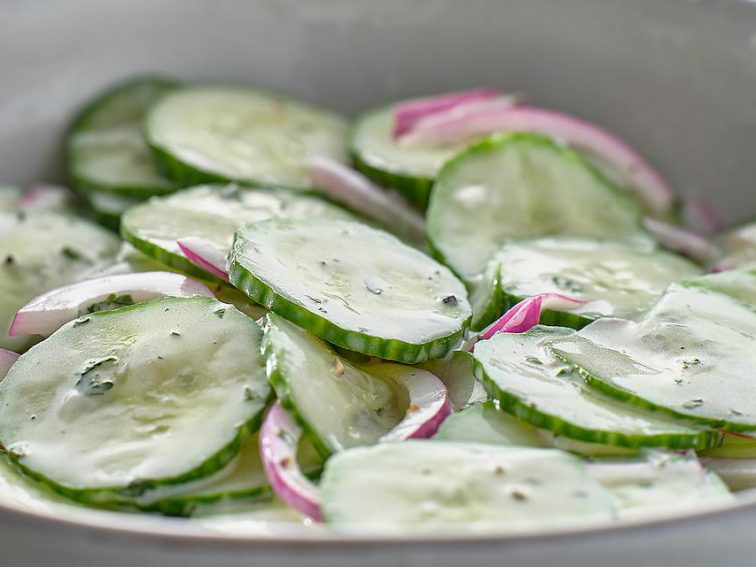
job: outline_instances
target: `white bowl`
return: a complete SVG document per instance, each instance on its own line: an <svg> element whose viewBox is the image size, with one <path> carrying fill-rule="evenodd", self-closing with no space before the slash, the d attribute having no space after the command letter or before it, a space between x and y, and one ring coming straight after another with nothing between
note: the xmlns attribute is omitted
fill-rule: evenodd
<svg viewBox="0 0 756 567"><path fill-rule="evenodd" d="M158 71L188 79L231 78L291 91L326 105L351 112L403 97L477 85L491 85L527 93L532 100L588 118L623 136L659 165L682 194L708 196L732 221L756 215L756 5L743 1L629 0L225 0L76 0L40 2L4 0L0 3L0 167L4 183L60 179L61 135L76 106L101 87L135 72ZM680 519L529 536L382 540L349 539L284 523L257 525L247 534L228 534L169 519L135 517L92 511L70 514L0 505L0 565L76 567L89 565L161 567L240 566L322 567L387 565L449 567L501 564L527 566L602 564L615 567L651 565L745 565L756 550L756 496L744 494L737 505Z"/></svg>

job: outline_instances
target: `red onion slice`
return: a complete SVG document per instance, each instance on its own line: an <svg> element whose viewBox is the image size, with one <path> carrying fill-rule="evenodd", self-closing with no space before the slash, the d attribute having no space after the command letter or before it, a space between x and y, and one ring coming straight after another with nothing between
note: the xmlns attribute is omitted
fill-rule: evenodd
<svg viewBox="0 0 756 567"><path fill-rule="evenodd" d="M449 393L443 382L430 372L419 369L414 369L410 372L393 375L394 380L408 391L409 403L405 417L390 431L380 438L379 442L400 442L409 439L421 439L428 438L435 434L442 422L452 411Z"/></svg>
<svg viewBox="0 0 756 567"><path fill-rule="evenodd" d="M693 198L685 200L682 209L682 214L685 225L693 231L704 236L712 236L725 230L728 225L721 214L711 202L702 198Z"/></svg>
<svg viewBox="0 0 756 567"><path fill-rule="evenodd" d="M10 327L9 335L40 335L46 337L50 335L66 323L80 316L99 303L113 303L113 297L129 296L134 303L166 296L189 297L200 295L212 297L211 291L203 284L180 274L168 272L144 272L140 273L107 276L71 284L48 291L32 299L17 312Z"/></svg>
<svg viewBox="0 0 756 567"><path fill-rule="evenodd" d="M524 299L508 310L505 314L479 334L468 341L465 345L467 352L473 352L476 341L489 339L494 335L501 332L512 333L523 333L539 324L542 310L546 309L559 310L569 310L589 302L557 293L544 293Z"/></svg>
<svg viewBox="0 0 756 567"><path fill-rule="evenodd" d="M228 281L227 262L227 251L209 240L202 237L190 236L177 240L177 244L184 255L189 261L218 278L224 281Z"/></svg>
<svg viewBox="0 0 756 567"><path fill-rule="evenodd" d="M4 379L10 369L19 357L19 354L5 349L0 348L0 382Z"/></svg>
<svg viewBox="0 0 756 567"><path fill-rule="evenodd" d="M50 184L37 184L29 187L20 200L19 204L22 209L30 210L37 209L46 209L59 210L67 208L73 198L72 191L63 186Z"/></svg>
<svg viewBox="0 0 756 567"><path fill-rule="evenodd" d="M658 242L669 249L704 264L708 264L720 255L716 246L706 238L690 231L652 218L645 218L643 222L645 226Z"/></svg>
<svg viewBox="0 0 756 567"><path fill-rule="evenodd" d="M562 113L530 106L502 105L481 108L476 112L465 113L455 116L450 114L447 119L428 120L420 122L402 137L402 142L408 145L451 144L473 139L496 133L521 131L541 133L567 143L585 151L617 173L637 192L639 198L654 212L660 214L667 212L674 203L674 193L666 181L642 156L620 139L592 123Z"/></svg>
<svg viewBox="0 0 756 567"><path fill-rule="evenodd" d="M474 90L459 91L436 96L413 100L395 105L394 111L394 128L393 133L394 137L400 136L411 129L418 121L430 115L448 110L460 105L495 99L501 95L498 91L491 89L472 89Z"/></svg>
<svg viewBox="0 0 756 567"><path fill-rule="evenodd" d="M317 486L304 476L300 469L296 458L297 446L302 434L301 429L289 412L284 409L279 402L275 402L268 411L261 428L259 436L260 449L264 470L267 478L276 494L285 502L293 508L317 521L322 521L320 506L320 495Z"/></svg>
<svg viewBox="0 0 756 567"><path fill-rule="evenodd" d="M425 242L425 223L423 217L406 201L399 195L388 191L376 185L360 173L337 161L317 156L308 162L309 175L313 185L327 194L335 200L358 212L387 226L395 228L397 232L413 242Z"/></svg>

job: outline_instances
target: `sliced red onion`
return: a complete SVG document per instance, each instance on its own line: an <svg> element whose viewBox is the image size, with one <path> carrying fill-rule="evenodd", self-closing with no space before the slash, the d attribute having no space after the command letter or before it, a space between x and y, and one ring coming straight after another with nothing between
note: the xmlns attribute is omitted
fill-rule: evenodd
<svg viewBox="0 0 756 567"><path fill-rule="evenodd" d="M443 421L452 411L451 402L447 388L442 381L430 372L419 369L415 369L411 372L393 378L406 389L409 397L409 405L405 416L394 428L379 439L380 442L400 442L409 439L421 439L428 438L435 434Z"/></svg>
<svg viewBox="0 0 756 567"><path fill-rule="evenodd" d="M5 349L0 348L0 382L4 379L10 369L19 357L19 354Z"/></svg>
<svg viewBox="0 0 756 567"><path fill-rule="evenodd" d="M227 262L227 251L216 244L205 238L193 236L189 236L176 241L182 252L187 259L199 267L224 281L228 281Z"/></svg>
<svg viewBox="0 0 756 567"><path fill-rule="evenodd" d="M707 264L714 260L719 254L717 247L706 238L690 231L652 218L645 218L643 222L645 226L658 242L667 248L701 263Z"/></svg>
<svg viewBox="0 0 756 567"><path fill-rule="evenodd" d="M390 227L394 227L398 232L413 242L424 242L425 226L423 217L407 202L397 194L388 191L376 185L360 173L337 161L322 157L315 157L308 162L309 175L313 185L322 190L335 200L362 214Z"/></svg>
<svg viewBox="0 0 756 567"><path fill-rule="evenodd" d="M64 186L49 184L38 184L30 186L21 198L19 203L20 207L27 210L38 209L49 209L58 210L67 208L73 197L72 191Z"/></svg>
<svg viewBox="0 0 756 567"><path fill-rule="evenodd" d="M682 209L682 214L685 225L693 231L704 236L711 236L725 230L728 225L721 214L711 202L702 198L693 198L685 200Z"/></svg>
<svg viewBox="0 0 756 567"><path fill-rule="evenodd" d="M301 471L296 458L297 446L302 433L301 429L289 412L284 409L279 402L275 402L268 411L261 427L259 437L260 449L264 470L267 478L276 494L290 506L317 521L322 521L319 489Z"/></svg>
<svg viewBox="0 0 756 567"><path fill-rule="evenodd" d="M555 138L585 151L617 173L637 192L639 198L654 212L660 214L667 212L674 203L674 193L666 181L643 157L621 140L594 124L562 113L530 106L509 105L482 107L478 111L455 115L449 114L447 118L422 121L418 123L402 137L402 142L408 145L439 145L456 143L481 137L494 133L522 131L535 132Z"/></svg>
<svg viewBox="0 0 756 567"><path fill-rule="evenodd" d="M476 89L449 93L441 95L408 101L396 105L394 109L394 125L393 136L398 137L410 130L418 121L427 116L453 108L460 105L489 100L499 97L501 93L492 89Z"/></svg>
<svg viewBox="0 0 756 567"><path fill-rule="evenodd" d="M468 341L464 346L468 352L472 352L476 343L480 340L487 340L499 332L514 333L523 333L539 324L541 314L544 309L568 311L589 302L557 293L544 293L524 299L508 310L505 314L479 334Z"/></svg>
<svg viewBox="0 0 756 567"><path fill-rule="evenodd" d="M46 337L50 335L66 323L86 313L98 303L114 303L119 297L128 296L133 303L166 296L189 297L201 295L212 297L212 292L203 284L180 274L168 272L143 272L139 273L108 276L87 280L57 288L44 293L32 299L17 312L10 327L9 335L40 335Z"/></svg>

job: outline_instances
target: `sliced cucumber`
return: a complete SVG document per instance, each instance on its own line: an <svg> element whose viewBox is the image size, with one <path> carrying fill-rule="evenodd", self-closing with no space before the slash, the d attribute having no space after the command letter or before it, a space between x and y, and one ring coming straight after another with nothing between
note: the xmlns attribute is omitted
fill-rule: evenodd
<svg viewBox="0 0 756 567"><path fill-rule="evenodd" d="M722 269L745 268L756 268L756 221L752 221L730 231L719 238L719 244L723 251L723 257L716 262L716 266Z"/></svg>
<svg viewBox="0 0 756 567"><path fill-rule="evenodd" d="M350 140L350 149L355 167L380 185L395 189L400 192L412 203L421 208L426 208L433 182L442 165L467 144L444 147L406 147L393 137L394 113L393 105L370 111L359 118L352 129Z"/></svg>
<svg viewBox="0 0 756 567"><path fill-rule="evenodd" d="M463 278L470 279L482 272L492 255L508 240L561 234L622 239L650 239L641 225L638 205L615 188L576 152L558 145L548 138L533 134L518 133L485 139L465 150L443 167L434 186L427 219L427 236L438 255Z"/></svg>
<svg viewBox="0 0 756 567"><path fill-rule="evenodd" d="M548 237L539 239L508 242L496 255L492 263L500 265L503 296L503 309L483 324L488 324L504 311L527 297L543 293L559 293L590 302L566 312L545 311L541 317L541 324L582 327L598 317L637 318L650 309L671 282L701 274L701 270L694 264L676 255L659 249L649 243L644 245L623 242L571 237Z"/></svg>
<svg viewBox="0 0 756 567"><path fill-rule="evenodd" d="M551 341L551 348L558 357L579 369L591 385L613 396L639 406L658 409L716 427L736 431L756 431L756 382L749 373L756 365L756 352L753 347L753 338L756 334L756 309L729 295L714 290L717 282L730 281L733 275L725 273L709 275L672 285L648 314L639 323L616 319L599 319L575 334ZM756 274L739 273L739 278L750 291L756 286Z"/></svg>
<svg viewBox="0 0 756 567"><path fill-rule="evenodd" d="M608 520L615 516L611 497L599 483L589 476L579 460L557 450L431 441L409 441L348 450L335 456L327 462L321 483L323 513L328 524L338 531L368 533L397 533L416 532L437 533L441 531L496 532L554 528L558 526Z"/></svg>
<svg viewBox="0 0 756 567"><path fill-rule="evenodd" d="M242 86L207 84L180 89L164 97L151 110L145 122L145 134L159 168L167 176L184 186L207 182L237 182L254 185L273 185L299 189L312 187L305 167L308 159L317 156L346 161L346 121L336 114L275 93L262 91Z"/></svg>
<svg viewBox="0 0 756 567"><path fill-rule="evenodd" d="M79 507L73 502L56 493L43 484L30 479L17 469L5 454L0 454L0 505L26 511L62 515L71 512L71 508Z"/></svg>
<svg viewBox="0 0 756 567"><path fill-rule="evenodd" d="M394 385L349 362L321 340L271 312L266 317L265 333L263 344L269 378L281 403L293 413L317 449L325 456L346 448L375 443L401 420L407 405L402 403Z"/></svg>
<svg viewBox="0 0 756 567"><path fill-rule="evenodd" d="M113 260L121 243L114 235L93 223L66 214L49 211L0 212L0 347L20 352L28 347L35 341L29 337L10 337L8 333L11 322L17 310L33 297L43 292L78 280L102 268Z"/></svg>
<svg viewBox="0 0 756 567"><path fill-rule="evenodd" d="M434 437L435 440L533 447L546 447L547 445L539 435L535 427L500 410L497 403L492 401L474 404L460 412L447 417Z"/></svg>
<svg viewBox="0 0 756 567"><path fill-rule="evenodd" d="M724 435L722 444L717 447L698 452L701 457L731 459L756 459L756 438L730 435Z"/></svg>
<svg viewBox="0 0 756 567"><path fill-rule="evenodd" d="M352 218L346 211L315 196L278 189L257 189L245 188L234 185L206 185L183 190L168 196L153 199L130 210L122 219L121 230L123 237L144 253L165 264L191 275L206 279L215 279L211 275L187 260L177 244L177 240L190 236L202 237L224 249L230 249L235 232L245 224L273 218L291 218L298 219L314 217L341 218Z"/></svg>
<svg viewBox="0 0 756 567"><path fill-rule="evenodd" d="M482 385L474 376L474 365L472 356L466 351L457 350L452 352L446 358L430 360L420 365L423 369L427 370L439 378L448 389L453 411L457 412L479 402L483 402L488 399L488 395Z"/></svg>
<svg viewBox="0 0 756 567"><path fill-rule="evenodd" d="M119 230L121 216L127 211L132 208L143 202L143 198L127 196L99 191L86 191L85 197L94 214L95 219L103 225L116 231Z"/></svg>
<svg viewBox="0 0 756 567"><path fill-rule="evenodd" d="M500 445L509 445L553 448L589 457L628 455L636 454L636 451L620 447L580 441L556 435L544 429L540 429L499 409L498 402L491 401L483 403L477 403L462 411L449 417L445 420L434 438L439 440L462 441Z"/></svg>
<svg viewBox="0 0 756 567"><path fill-rule="evenodd" d="M500 263L494 258L488 265L478 282L474 284L470 299L473 315L470 327L472 331L481 331L504 312L507 301L501 285L502 276Z"/></svg>
<svg viewBox="0 0 756 567"><path fill-rule="evenodd" d="M229 263L229 281L254 301L285 317L333 344L368 355L411 364L444 356L460 339L471 315L465 288L448 269L387 233L355 222L335 220L311 219L306 221L271 220L246 226L237 232Z"/></svg>
<svg viewBox="0 0 756 567"><path fill-rule="evenodd" d="M622 403L589 388L580 376L568 366L556 360L546 349L549 343L569 340L574 334L568 329L537 327L527 333L519 334L500 333L485 341L478 342L475 347L476 374L484 383L491 396L499 401L501 409L537 426L559 435L587 442L626 447L658 446L677 448L704 448L719 442L719 436L714 432L663 414L651 412Z"/></svg>
<svg viewBox="0 0 756 567"><path fill-rule="evenodd" d="M685 456L663 453L651 453L645 460L627 461L608 461L588 465L588 472L612 493L620 518L644 518L657 515L666 515L699 509L703 507L721 505L733 502L734 498L727 487L715 473L705 470L694 456Z"/></svg>
<svg viewBox="0 0 756 567"><path fill-rule="evenodd" d="M692 278L686 280L682 283L689 288L699 288L705 291L715 292L729 296L749 306L754 309L756 309L756 275L756 268L750 269L731 270L723 273L710 274L704 277Z"/></svg>
<svg viewBox="0 0 756 567"><path fill-rule="evenodd" d="M76 118L69 132L67 143L69 173L75 186L90 192L110 192L133 198L143 198L151 195L165 193L175 188L171 182L159 175L153 164L151 156L142 134L142 120L149 107L168 92L178 87L176 82L156 77L141 77L117 86L100 95L83 109Z"/></svg>
<svg viewBox="0 0 756 567"><path fill-rule="evenodd" d="M203 296L189 299L165 298L84 316L69 323L20 358L0 385L0 440L13 460L30 476L44 482L62 494L85 503L107 506L137 504L139 496L159 486L183 483L208 476L227 465L259 423L270 392L259 347L262 332L254 322L234 308Z"/></svg>

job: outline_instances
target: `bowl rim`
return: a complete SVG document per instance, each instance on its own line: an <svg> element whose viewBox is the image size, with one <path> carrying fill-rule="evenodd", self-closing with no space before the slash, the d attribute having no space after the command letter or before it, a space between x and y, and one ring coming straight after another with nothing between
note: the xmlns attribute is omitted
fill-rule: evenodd
<svg viewBox="0 0 756 567"><path fill-rule="evenodd" d="M0 502L0 522L10 520L14 526L58 532L65 530L78 536L89 536L102 541L104 537L162 545L175 544L187 547L218 550L251 549L282 552L316 547L320 550L338 550L374 548L441 547L445 548L472 544L476 546L497 547L592 538L635 533L664 528L673 528L710 521L732 514L756 510L756 488L736 492L733 501L639 519L620 519L610 522L596 522L546 529L504 533L500 532L466 533L448 531L432 534L349 534L330 531L310 531L302 525L286 521L276 521L277 532L268 534L221 531L192 522L188 519L100 510L70 506L71 514L59 515L56 510L42 511Z"/></svg>

